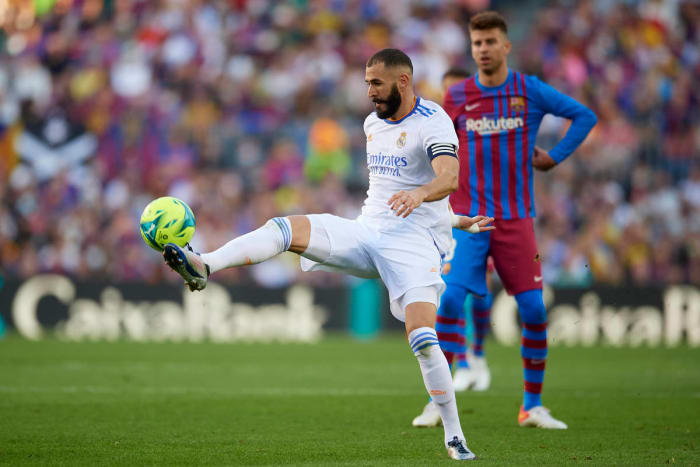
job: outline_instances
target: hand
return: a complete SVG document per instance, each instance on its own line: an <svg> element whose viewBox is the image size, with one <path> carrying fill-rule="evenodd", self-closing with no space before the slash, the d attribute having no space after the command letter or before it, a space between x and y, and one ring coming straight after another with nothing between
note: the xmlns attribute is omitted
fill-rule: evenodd
<svg viewBox="0 0 700 467"><path fill-rule="evenodd" d="M480 216L471 217L458 215L455 215L457 221L457 225L452 225L457 228L472 233L477 233L496 229L495 226L491 224L494 220L492 217Z"/></svg>
<svg viewBox="0 0 700 467"><path fill-rule="evenodd" d="M547 171L554 167L556 163L549 153L541 148L535 146L532 160L532 164L535 169L543 171Z"/></svg>
<svg viewBox="0 0 700 467"><path fill-rule="evenodd" d="M410 191L400 191L391 196L391 197L386 204L390 205L392 210L396 211L396 216L401 216L405 218L424 201L426 196L421 189L420 187Z"/></svg>

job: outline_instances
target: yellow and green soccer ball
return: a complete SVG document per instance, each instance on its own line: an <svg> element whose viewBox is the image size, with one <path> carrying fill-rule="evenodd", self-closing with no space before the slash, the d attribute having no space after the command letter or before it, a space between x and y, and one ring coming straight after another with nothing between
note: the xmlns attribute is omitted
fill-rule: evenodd
<svg viewBox="0 0 700 467"><path fill-rule="evenodd" d="M140 219L140 233L146 244L157 251L162 251L167 243L173 243L184 247L191 239L195 230L195 220L193 212L187 204L181 200L173 197L161 197L150 202L145 208Z"/></svg>

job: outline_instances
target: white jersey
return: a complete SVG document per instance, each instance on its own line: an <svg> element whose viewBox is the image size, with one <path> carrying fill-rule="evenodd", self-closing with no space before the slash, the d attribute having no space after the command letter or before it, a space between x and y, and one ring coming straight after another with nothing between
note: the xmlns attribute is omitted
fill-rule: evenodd
<svg viewBox="0 0 700 467"><path fill-rule="evenodd" d="M396 222L411 222L429 230L441 254L446 254L451 242L451 224L448 198L430 202L424 202L406 218L397 217L387 202L392 195L402 190L411 190L428 183L436 176L431 164L432 159L440 155L456 155L458 140L452 121L443 109L436 103L417 97L414 107L406 116L396 121L380 119L375 111L367 117L364 123L364 129L367 140L367 161L369 173L369 186L361 217L369 223L380 228L384 226L394 226Z"/></svg>

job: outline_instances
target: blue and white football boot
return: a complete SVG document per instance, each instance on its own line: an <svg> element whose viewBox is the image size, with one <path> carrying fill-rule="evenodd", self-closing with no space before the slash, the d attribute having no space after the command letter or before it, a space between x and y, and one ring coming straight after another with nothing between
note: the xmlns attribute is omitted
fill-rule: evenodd
<svg viewBox="0 0 700 467"><path fill-rule="evenodd" d="M169 243L164 246L163 256L168 266L179 274L184 280L191 291L202 290L206 287L207 281L209 274L209 268L202 259L199 253L195 253L188 243L186 247L181 247L173 243Z"/></svg>
<svg viewBox="0 0 700 467"><path fill-rule="evenodd" d="M456 435L451 442L447 442L447 449L449 457L456 460L476 460L476 455L469 450L465 440L460 440Z"/></svg>

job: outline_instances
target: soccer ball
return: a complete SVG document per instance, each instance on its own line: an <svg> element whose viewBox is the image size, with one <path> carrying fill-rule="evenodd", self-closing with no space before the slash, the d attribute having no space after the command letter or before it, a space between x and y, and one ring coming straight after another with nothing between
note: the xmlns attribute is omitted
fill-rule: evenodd
<svg viewBox="0 0 700 467"><path fill-rule="evenodd" d="M193 236L195 229L195 220L193 212L187 204L181 200L173 197L161 197L150 202L145 208L140 219L140 233L146 244L157 251L162 251L166 243L173 243L179 246L185 246Z"/></svg>

